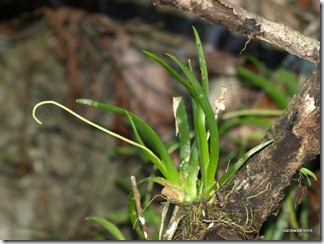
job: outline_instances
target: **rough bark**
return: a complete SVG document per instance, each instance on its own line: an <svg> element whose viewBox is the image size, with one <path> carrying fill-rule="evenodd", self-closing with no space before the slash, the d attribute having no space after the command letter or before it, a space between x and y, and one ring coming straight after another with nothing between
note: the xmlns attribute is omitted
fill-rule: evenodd
<svg viewBox="0 0 324 244"><path fill-rule="evenodd" d="M291 53L315 63L319 58L320 42L308 37L307 37L285 25L267 20L259 16L249 12L233 4L226 0L203 0L199 1L195 0L152 0L156 4L170 6L185 11L190 12L202 18L215 25L222 25L232 31L238 33L242 34L250 38L254 38L271 43Z"/></svg>

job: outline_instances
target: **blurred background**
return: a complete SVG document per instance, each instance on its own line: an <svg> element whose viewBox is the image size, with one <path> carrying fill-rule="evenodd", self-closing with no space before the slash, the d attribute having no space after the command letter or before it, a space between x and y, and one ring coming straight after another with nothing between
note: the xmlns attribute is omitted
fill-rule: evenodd
<svg viewBox="0 0 324 244"><path fill-rule="evenodd" d="M76 98L87 98L123 107L134 112L150 124L166 143L175 139L172 105L172 96L183 96L190 99L183 89L166 71L143 54L141 50L147 50L161 56L166 52L176 55L184 60L191 59L194 68L199 72L192 27L196 27L203 41L211 86L211 102L219 96L221 84L229 88L226 97L226 112L219 118L222 149L219 174L223 173L228 163L233 162L247 150L257 144L275 120L276 116L250 116L246 117L230 116L230 112L249 109L282 110L315 65L266 43L251 41L242 53L247 38L228 31L223 26L213 26L194 16L165 7L157 7L147 0L0 0L0 135L0 238L8 240L79 240L114 239L100 226L85 220L87 216L99 216L112 220L130 240L137 238L127 218L127 199L130 186L130 175L134 174L139 179L154 173L154 168L133 148L86 125L56 107L49 105L40 108L37 114L43 125L39 125L33 120L31 112L34 105L43 100L56 100L84 116L114 131L131 138L132 134L125 118L75 103ZM312 181L304 198L300 193L301 175L296 175L280 210L265 223L262 233L267 239L297 239L318 240L320 236L320 172L319 159L307 165L317 176L318 181ZM252 12L271 20L285 24L312 38L320 40L320 4L318 0L233 0L232 2ZM157 198L152 204L153 212L147 211L149 222L153 226L160 223L155 212L159 212L161 199ZM303 234L282 233L282 228L297 228L301 226L311 228L314 232ZM270 82L287 102L278 101L269 89L264 89ZM160 188L150 190L152 196L159 193ZM239 72L238 67L251 73Z"/></svg>

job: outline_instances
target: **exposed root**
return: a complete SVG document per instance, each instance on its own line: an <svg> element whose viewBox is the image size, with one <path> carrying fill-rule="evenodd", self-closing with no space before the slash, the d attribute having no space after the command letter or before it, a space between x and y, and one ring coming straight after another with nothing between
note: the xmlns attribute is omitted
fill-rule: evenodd
<svg viewBox="0 0 324 244"><path fill-rule="evenodd" d="M179 228L175 234L173 239L178 240L234 240L247 239L249 235L257 234L257 230L253 226L253 214L252 209L246 201L244 205L245 212L237 211L226 212L226 209L220 208L217 202L209 203L204 201L182 207L179 214L183 216L179 224ZM240 223L233 222L232 219L240 219Z"/></svg>

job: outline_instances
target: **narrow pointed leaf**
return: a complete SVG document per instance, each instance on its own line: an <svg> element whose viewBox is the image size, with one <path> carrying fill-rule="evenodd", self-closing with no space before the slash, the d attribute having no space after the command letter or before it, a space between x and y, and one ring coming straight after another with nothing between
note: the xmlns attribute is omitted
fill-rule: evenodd
<svg viewBox="0 0 324 244"><path fill-rule="evenodd" d="M315 174L310 170L304 167L303 166L300 170L300 172L306 176L308 175L312 177L316 182L317 180L317 178Z"/></svg>
<svg viewBox="0 0 324 244"><path fill-rule="evenodd" d="M167 54L170 58L176 62L185 74L189 80L194 90L192 94L197 103L199 103L203 110L209 127L210 135L210 149L209 147L210 155L210 159L207 166L205 167L207 172L207 179L206 177L207 184L205 187L209 187L207 185L211 185L214 181L216 170L218 165L219 153L219 143L218 130L216 122L212 108L210 104L208 96L206 95L198 81L186 65L179 59L173 55Z"/></svg>
<svg viewBox="0 0 324 244"><path fill-rule="evenodd" d="M183 190L184 188L185 197L185 201L191 202L192 201L197 197L197 184L199 168L198 151L196 145L196 143L193 143L191 150L190 157L186 171L186 177L184 177Z"/></svg>
<svg viewBox="0 0 324 244"><path fill-rule="evenodd" d="M154 60L164 67L171 75L179 81L180 81L181 84L185 86L187 90L191 93L193 92L193 89L189 82L184 79L179 73L172 68L169 64L159 57L152 53L147 51L143 51L146 55Z"/></svg>
<svg viewBox="0 0 324 244"><path fill-rule="evenodd" d="M274 141L272 140L268 140L270 141L267 141L258 145L250 150L246 153L245 153L243 157L237 161L234 165L230 167L226 173L222 176L218 182L219 187L220 187L226 183L244 164L251 156L260 150L263 149L269 145Z"/></svg>
<svg viewBox="0 0 324 244"><path fill-rule="evenodd" d="M179 154L180 160L180 172L182 171L186 164L188 164L190 153L190 136L189 123L188 119L184 102L182 97L176 97L178 98L174 98L174 111L176 123L178 130L179 143L180 155Z"/></svg>
<svg viewBox="0 0 324 244"><path fill-rule="evenodd" d="M126 240L125 236L123 235L116 225L115 225L111 222L103 218L92 216L91 217L87 217L86 220L90 220L94 221L102 226L118 240Z"/></svg>
<svg viewBox="0 0 324 244"><path fill-rule="evenodd" d="M148 159L155 165L165 178L172 180L173 175L169 175L173 172L168 172L167 168L166 167L158 157L157 157L153 154L146 152L148 151L143 151L143 152ZM135 136L139 144L145 146L145 145L142 140L134 123L132 118L127 111L126 113L128 117ZM177 176L178 175L174 176L177 177ZM176 173L177 175L177 172Z"/></svg>
<svg viewBox="0 0 324 244"><path fill-rule="evenodd" d="M279 89L277 85L261 76L243 67L237 67L237 71L239 75L245 78L246 82L254 86L262 88L272 99L278 106L281 109L285 109L288 104L288 99L285 93L280 89Z"/></svg>
<svg viewBox="0 0 324 244"><path fill-rule="evenodd" d="M202 87L204 91L208 96L209 92L209 89L208 74L204 53L201 41L198 33L194 26L193 28L194 34L197 48L198 52L199 61L201 74L201 81Z"/></svg>
<svg viewBox="0 0 324 244"><path fill-rule="evenodd" d="M198 162L200 167L201 180L202 178L203 180L203 184L207 184L206 170L208 163L209 157L207 160L205 154L208 153L208 147L207 136L205 128L200 125L206 121L204 119L202 122L202 115L203 111L201 107L199 105L199 101L196 102L194 98L192 98L193 121L194 131L194 144L197 151Z"/></svg>
<svg viewBox="0 0 324 244"><path fill-rule="evenodd" d="M173 183L178 184L178 180L177 173L175 173L177 170L165 146L158 135L156 133L150 126L137 116L131 112L121 108L114 106L102 103L87 99L77 99L77 102L83 104L95 107L104 110L127 116L127 112L129 114L136 125L141 127L141 128L148 136L148 138L150 138L155 151L157 152L160 157L162 161L166 166L166 168L172 172L173 172L174 176L176 176L172 179Z"/></svg>

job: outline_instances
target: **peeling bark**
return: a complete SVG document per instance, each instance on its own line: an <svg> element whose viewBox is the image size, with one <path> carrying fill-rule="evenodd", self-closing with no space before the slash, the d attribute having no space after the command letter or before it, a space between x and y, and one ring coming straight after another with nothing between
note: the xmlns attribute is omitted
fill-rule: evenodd
<svg viewBox="0 0 324 244"><path fill-rule="evenodd" d="M300 33L285 25L267 20L255 14L249 12L233 4L226 0L203 0L199 1L177 0L152 0L157 5L164 5L176 8L183 11L190 12L202 18L215 25L221 25L234 32L242 34L250 38L250 39L254 38L271 43L291 53L315 63L319 60L319 55L320 45L319 41L313 39L303 35Z"/></svg>

